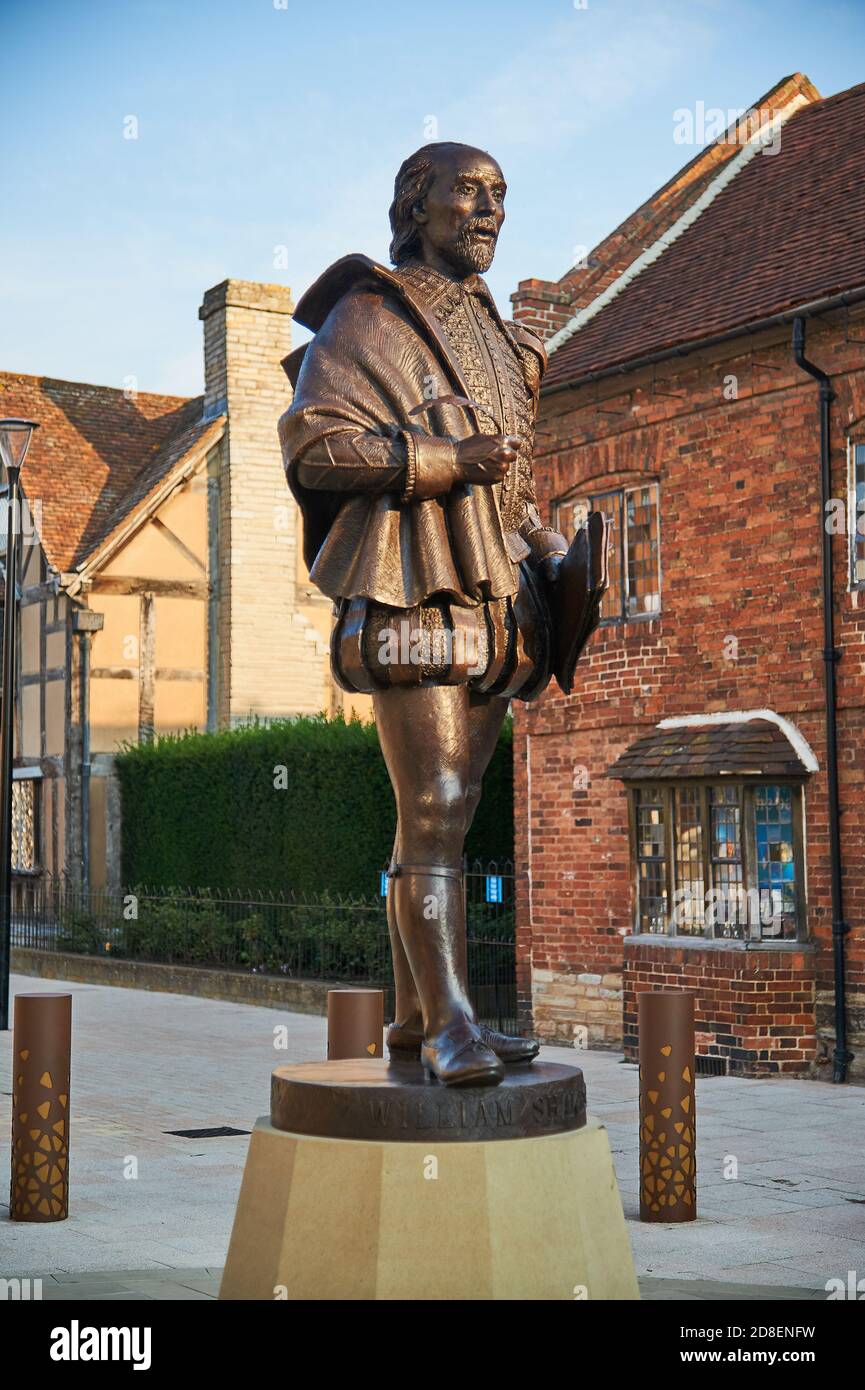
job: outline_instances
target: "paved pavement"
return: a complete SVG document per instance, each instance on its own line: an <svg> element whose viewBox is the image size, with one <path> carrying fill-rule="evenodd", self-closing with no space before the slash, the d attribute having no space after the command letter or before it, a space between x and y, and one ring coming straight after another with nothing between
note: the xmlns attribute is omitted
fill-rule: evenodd
<svg viewBox="0 0 865 1390"><path fill-rule="evenodd" d="M12 986L18 991L69 989L74 995L74 1046L71 1097L71 1216L65 1223L10 1223L0 1204L0 1276L41 1278L43 1297L108 1298L212 1298L224 1260L247 1146L246 1134L186 1139L169 1131L227 1127L247 1132L268 1106L268 1078L273 1064L324 1056L325 1020L258 1007L92 985L63 984L18 976ZM698 1220L684 1225L641 1225L637 1217L637 1071L611 1053L544 1048L547 1059L580 1063L586 1074L590 1110L608 1126L641 1289L647 1298L825 1298L828 1279L865 1278L865 1088L806 1081L705 1078L697 1082ZM0 1033L0 1173L9 1160L11 1035Z"/></svg>
<svg viewBox="0 0 865 1390"><path fill-rule="evenodd" d="M164 1270L150 1268L143 1270L122 1270L105 1273L56 1274L42 1281L41 1296L44 1301L216 1301L223 1270L216 1268ZM644 1277L639 1280L642 1301L659 1301L805 1301L826 1300L826 1291L765 1285L722 1283L717 1281L658 1279Z"/></svg>

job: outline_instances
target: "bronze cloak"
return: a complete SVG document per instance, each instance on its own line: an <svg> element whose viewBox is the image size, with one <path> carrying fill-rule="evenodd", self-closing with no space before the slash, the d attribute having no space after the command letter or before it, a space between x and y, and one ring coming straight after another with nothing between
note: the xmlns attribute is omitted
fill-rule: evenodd
<svg viewBox="0 0 865 1390"><path fill-rule="evenodd" d="M433 451L437 439L459 440L494 427L473 409L440 399L448 395L471 396L460 368L432 313L399 277L364 256L353 255L336 262L300 300L294 318L315 332L315 339L284 362L292 379L302 356L293 402L279 426L287 479L304 519L304 558L316 587L334 599L363 597L397 608L411 608L437 592L468 608L488 599L517 595L520 563L531 551L522 534L503 530L499 485L455 484L445 495L404 503L396 493L350 494L303 488L296 467L309 446L337 433L362 431L390 440L411 431L421 469L426 447ZM540 368L546 363L541 341L524 329L501 323L514 349L530 347ZM540 373L536 370L526 382L535 395ZM420 415L411 411L429 405Z"/></svg>

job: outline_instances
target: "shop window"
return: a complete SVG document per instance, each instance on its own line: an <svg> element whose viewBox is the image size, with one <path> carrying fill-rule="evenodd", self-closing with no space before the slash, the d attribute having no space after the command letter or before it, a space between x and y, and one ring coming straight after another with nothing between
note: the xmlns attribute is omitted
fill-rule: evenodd
<svg viewBox="0 0 865 1390"><path fill-rule="evenodd" d="M699 780L642 785L631 790L635 856L636 898L635 932L676 936L795 941L805 934L803 848L803 788L797 783Z"/></svg>

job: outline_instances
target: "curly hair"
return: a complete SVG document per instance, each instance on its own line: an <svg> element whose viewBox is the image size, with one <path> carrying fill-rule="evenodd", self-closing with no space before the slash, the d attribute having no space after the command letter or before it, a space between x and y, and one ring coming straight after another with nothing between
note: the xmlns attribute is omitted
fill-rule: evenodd
<svg viewBox="0 0 865 1390"><path fill-rule="evenodd" d="M432 182L437 156L451 150L474 150L475 147L455 142L434 142L421 147L405 160L397 173L394 185L394 197L389 212L390 226L393 234L389 251L391 262L395 265L399 265L417 253L419 246L419 230L412 216L412 209L423 200Z"/></svg>

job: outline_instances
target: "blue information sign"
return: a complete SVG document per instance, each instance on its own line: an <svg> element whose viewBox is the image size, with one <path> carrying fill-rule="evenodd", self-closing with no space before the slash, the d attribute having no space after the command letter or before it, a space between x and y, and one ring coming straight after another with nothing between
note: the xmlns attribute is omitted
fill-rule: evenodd
<svg viewBox="0 0 865 1390"><path fill-rule="evenodd" d="M501 903L503 900L503 880L501 876L493 875L486 875L486 903Z"/></svg>

